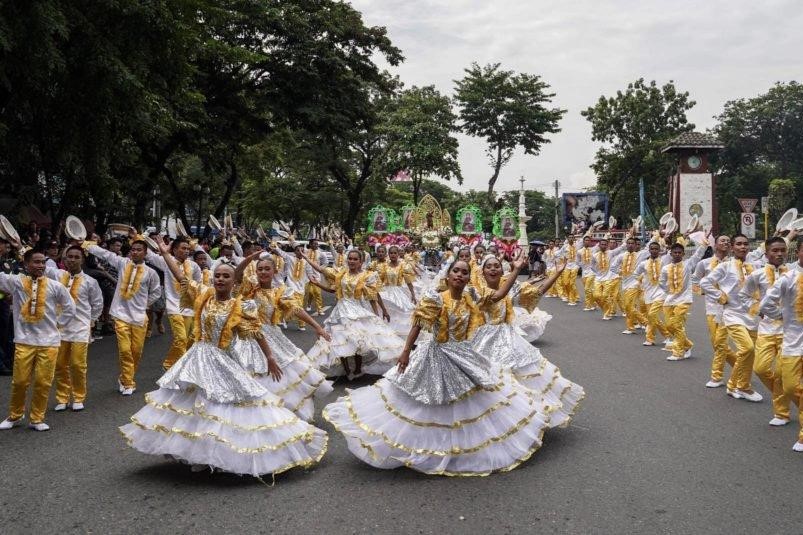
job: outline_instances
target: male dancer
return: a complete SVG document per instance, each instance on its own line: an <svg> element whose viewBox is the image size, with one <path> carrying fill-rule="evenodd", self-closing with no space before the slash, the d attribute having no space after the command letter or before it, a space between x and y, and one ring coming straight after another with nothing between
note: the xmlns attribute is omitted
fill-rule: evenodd
<svg viewBox="0 0 803 535"><path fill-rule="evenodd" d="M597 252L597 248L591 246L591 236L583 236L583 247L577 251L576 262L582 271L582 280L584 288L584 311L594 311L597 305L594 296L595 275L592 266L593 255Z"/></svg>
<svg viewBox="0 0 803 535"><path fill-rule="evenodd" d="M55 369L56 392L55 397L56 404L53 410L60 411L66 410L72 397L72 411L79 411L84 409L87 392L87 353L93 324L100 316L103 310L103 298L98 281L82 272L85 256L82 248L78 246L69 246L63 255L63 262L67 270L47 268L45 275L66 287L75 303L75 315L67 323L60 317L61 343Z"/></svg>
<svg viewBox="0 0 803 535"><path fill-rule="evenodd" d="M305 289L304 300L306 304L306 310L311 312L314 305L316 316L323 316L323 303L321 289L315 285L307 282ZM325 256L323 252L319 250L317 239L311 238L308 243L306 254L307 258L322 266L326 266Z"/></svg>
<svg viewBox="0 0 803 535"><path fill-rule="evenodd" d="M788 424L790 416L789 404L791 400L785 394L778 365L783 341L783 322L766 316L759 317L757 336L755 343L755 360L752 369L772 395L773 417L768 424L772 426L783 426ZM787 243L783 238L775 236L765 241L765 253L768 263L762 268L756 269L747 277L739 295L742 305L752 313L758 310L761 299L775 283L789 269L784 265L787 254Z"/></svg>
<svg viewBox="0 0 803 535"><path fill-rule="evenodd" d="M117 269L119 274L115 292L110 309L110 314L115 322L115 330L118 346L118 357L120 372L117 383L119 393L130 397L136 390L135 376L142 353L145 339L147 319L146 309L160 297L162 290L157 272L144 264L147 248L146 242L136 238L131 245L128 258L117 255L98 246L93 242L88 241L83 243L84 251L104 260Z"/></svg>
<svg viewBox="0 0 803 535"><path fill-rule="evenodd" d="M62 285L52 281L44 276L46 256L37 250L28 250L22 258L28 275L10 275L0 272L0 291L12 296L16 345L14 360L9 415L0 425L0 430L6 430L20 425L24 416L26 393L33 377L29 427L37 431L47 431L50 427L44 420L48 398L53 379L61 338L58 324L69 322L75 314L75 305L67 289Z"/></svg>
<svg viewBox="0 0 803 535"><path fill-rule="evenodd" d="M705 386L709 388L716 388L724 385L723 378L726 362L732 366L735 362L735 356L727 342L727 329L722 322L723 305L714 296L705 292L700 289L704 296L707 324L713 355L710 379ZM718 266L729 261L728 255L731 247L730 236L722 235L715 240L713 256L700 262L695 269L692 283L699 286L702 279L707 276Z"/></svg>
<svg viewBox="0 0 803 535"><path fill-rule="evenodd" d="M167 371L186 351L192 344L192 330L194 315L192 303L181 303L181 287L162 256L148 250L145 259L164 273L164 279L165 305L172 334L172 343L162 364L164 370ZM189 258L191 247L187 238L178 236L170 244L170 251L176 262L182 269L187 280L191 279L201 283L202 272L200 266Z"/></svg>
<svg viewBox="0 0 803 535"><path fill-rule="evenodd" d="M641 278L644 302L647 306L645 340L642 345L655 346L655 334L657 330L666 339L668 335L668 331L664 322L661 318L666 295L660 284L660 277L662 269L669 259L668 255L661 255L661 245L655 241L651 241L648 246L649 258L641 262L636 269L635 276Z"/></svg>
<svg viewBox="0 0 803 535"><path fill-rule="evenodd" d="M681 243L676 243L671 246L671 262L662 268L659 284L666 295L664 303L664 311L666 322L666 327L673 341L672 346L672 354L666 360L675 361L691 358L691 350L693 344L686 335L686 323L693 299L691 279L694 269L703 256L707 247L699 246L688 260L684 260L685 248Z"/></svg>
<svg viewBox="0 0 803 535"><path fill-rule="evenodd" d="M618 274L621 284L621 290L623 294L624 310L626 317L626 327L622 334L630 335L635 334L635 330L640 326L647 324L647 320L642 313L639 304L640 293L639 280L636 274L636 268L649 254L649 250L639 251L639 246L635 237L631 236L625 240L626 252L613 259L611 263L611 271Z"/></svg>
<svg viewBox="0 0 803 535"><path fill-rule="evenodd" d="M610 268L612 260L625 251L626 246L626 242L613 250L608 250L609 241L607 237L603 237L597 244L598 250L592 258L592 270L594 271L595 279L594 283L595 289L594 299L603 311L603 320L609 321L613 318L615 311L617 297L616 292L618 285L618 274L614 273Z"/></svg>
<svg viewBox="0 0 803 535"><path fill-rule="evenodd" d="M304 244L292 243L293 254L290 254L278 248L274 248L270 251L275 254L279 254L285 263L286 277L285 284L293 293L298 306L303 309L303 304L305 288L312 277L315 277L312 267L304 261ZM299 331L305 331L305 323L300 319L296 317Z"/></svg>
<svg viewBox="0 0 803 535"><path fill-rule="evenodd" d="M575 235L568 235L565 243L558 252L558 257L562 257L568 260L558 283L563 285L563 293L566 298L567 306L576 306L579 299L577 288L577 276L579 268L578 261L578 253L575 244Z"/></svg>
<svg viewBox="0 0 803 535"><path fill-rule="evenodd" d="M797 241L797 262L769 288L760 305L760 313L770 318L783 321L783 339L779 364L782 385L787 398L797 403L798 407L800 429L797 441L792 448L797 452L803 452L803 394L803 238Z"/></svg>
<svg viewBox="0 0 803 535"><path fill-rule="evenodd" d="M704 293L710 294L723 305L723 323L727 331L728 338L733 341L736 347L735 360L726 388L727 394L736 399L743 399L753 402L759 402L764 398L752 389L751 382L752 371L755 355L754 341L757 335L758 319L750 313L739 298L739 293L743 287L746 279L755 269L746 261L749 245L747 237L741 234L736 234L731 239L733 258L730 262L721 264L699 282ZM719 347L714 350L724 351L725 347Z"/></svg>

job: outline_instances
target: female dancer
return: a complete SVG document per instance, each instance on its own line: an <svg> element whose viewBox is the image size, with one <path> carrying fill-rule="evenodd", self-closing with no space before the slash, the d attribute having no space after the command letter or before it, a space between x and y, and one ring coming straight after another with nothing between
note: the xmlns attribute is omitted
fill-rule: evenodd
<svg viewBox="0 0 803 535"><path fill-rule="evenodd" d="M270 253L256 251L245 258L235 269L235 283L240 284L239 295L256 302L262 333L282 373L281 379L276 381L269 377L265 359L256 339L251 337L243 338L237 337L233 345L232 355L246 371L257 375L256 380L269 391L282 399L286 407L304 420L311 422L314 415L313 396L319 398L324 397L332 391L332 385L325 377L306 357L303 351L292 343L283 333L279 325L282 320L294 315L311 326L321 339L331 340L329 334L300 306L292 290L284 286L274 287L275 265ZM259 256L255 271L257 280L256 286L248 277L243 278L244 271Z"/></svg>
<svg viewBox="0 0 803 535"><path fill-rule="evenodd" d="M441 293L430 291L423 295L416 308L414 322L397 366L375 384L351 391L324 409L323 416L345 435L350 451L364 462L379 468L406 466L430 474L469 476L487 475L492 472L511 470L530 457L541 446L541 437L549 422L549 409L528 390L473 349L471 338L475 330L483 321L479 306L504 299L514 282L510 278L499 290L464 291L470 276L469 263L458 260L451 265L448 274L448 289ZM432 341L422 343L410 354L420 332L424 328L432 331ZM520 269L524 261L518 258L515 271Z"/></svg>
<svg viewBox="0 0 803 535"><path fill-rule="evenodd" d="M513 300L518 299L521 305L530 310L536 305L538 300L560 277L566 265L566 259L558 262L556 271L540 285L528 282L521 284L514 282L510 295L499 301L486 301L479 307L484 316L485 324L479 328L473 340L474 349L489 358L503 369L510 370L518 381L531 390L554 410L549 427L568 425L579 401L584 397L584 389L562 377L557 367L542 356L540 351L525 340L519 333L514 324ZM488 254L479 267L488 288L494 290L514 279L517 271L503 277L503 267L496 257Z"/></svg>
<svg viewBox="0 0 803 535"><path fill-rule="evenodd" d="M313 269L322 274L333 287L313 281L323 289L335 292L338 301L324 323L331 335L331 343L320 339L308 353L308 357L320 368L326 368L327 376L344 375L351 380L366 373L379 375L391 368L404 343L382 319L389 321L390 317L377 291L378 278L375 273L362 271L363 257L359 250L350 250L347 254L347 270L338 272L331 268L324 268L312 260L306 259ZM350 368L348 359L354 355L354 373Z"/></svg>
<svg viewBox="0 0 803 535"><path fill-rule="evenodd" d="M515 314L513 322L525 340L529 343L531 343L540 338L544 333L547 323L552 319L552 315L539 308L536 300L536 304L528 310L521 306L514 305L513 309ZM544 274L544 263L535 263L536 268L528 282L533 284L540 283L542 288L547 287L547 278ZM553 281L550 285L554 284L555 279L552 277L548 278Z"/></svg>
<svg viewBox="0 0 803 535"><path fill-rule="evenodd" d="M276 381L281 380L282 372L272 355L258 324L256 303L233 297L234 268L220 262L213 272L213 289L186 278L183 271L169 255L165 254L169 268L182 286L182 298L194 301L196 342L158 381L159 389L146 395L146 405L130 418L132 422L119 428L129 445L144 453L167 456L192 465L193 470L212 469L256 476L279 473L297 466L309 467L318 462L326 452L327 434L300 419L283 406L281 399L270 393L247 373L229 353L233 337L255 338L264 354L269 372Z"/></svg>
<svg viewBox="0 0 803 535"><path fill-rule="evenodd" d="M413 285L415 274L409 263L399 261L400 253L398 246L394 245L389 248L388 255L388 261L378 267L377 271L381 285L380 295L390 316L391 327L399 337L406 337L411 327L411 316L415 308L416 295ZM405 290L402 286L407 285Z"/></svg>

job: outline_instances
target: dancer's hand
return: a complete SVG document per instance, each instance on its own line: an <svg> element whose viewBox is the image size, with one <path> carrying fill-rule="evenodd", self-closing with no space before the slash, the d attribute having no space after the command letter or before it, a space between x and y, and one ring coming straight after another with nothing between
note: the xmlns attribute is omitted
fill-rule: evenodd
<svg viewBox="0 0 803 535"><path fill-rule="evenodd" d="M274 380L274 381L279 382L283 374L281 369L275 359L272 356L267 358L268 369L269 373Z"/></svg>
<svg viewBox="0 0 803 535"><path fill-rule="evenodd" d="M561 272L565 270L568 260L566 257L563 257L560 262L558 266L558 271Z"/></svg>
<svg viewBox="0 0 803 535"><path fill-rule="evenodd" d="M513 260L512 267L514 271L520 271L524 266L527 259L523 254L523 252L520 248Z"/></svg>
<svg viewBox="0 0 803 535"><path fill-rule="evenodd" d="M322 328L318 328L320 329L317 332L317 334L318 338L322 338L329 342L331 342L331 335Z"/></svg>
<svg viewBox="0 0 803 535"><path fill-rule="evenodd" d="M404 373L409 363L410 350L406 349L401 353L398 359L397 366L398 373Z"/></svg>

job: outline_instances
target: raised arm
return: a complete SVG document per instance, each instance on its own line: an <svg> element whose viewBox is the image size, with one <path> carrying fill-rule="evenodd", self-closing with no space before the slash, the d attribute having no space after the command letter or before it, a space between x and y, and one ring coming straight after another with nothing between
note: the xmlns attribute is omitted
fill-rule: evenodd
<svg viewBox="0 0 803 535"><path fill-rule="evenodd" d="M554 273L539 284L541 295L545 294L557 280L560 276L564 270L567 264L567 259L563 258L557 265L556 269ZM515 277L510 276L510 280L515 280Z"/></svg>
<svg viewBox="0 0 803 535"><path fill-rule="evenodd" d="M250 263L258 258L264 251L259 250L251 254L246 257L239 263L235 269L235 282L238 284L242 283L245 270Z"/></svg>
<svg viewBox="0 0 803 535"><path fill-rule="evenodd" d="M511 272L492 296L491 299L494 302L504 299L517 280L518 275L520 272L526 261L520 249L511 265ZM565 267L565 258L562 265Z"/></svg>
<svg viewBox="0 0 803 535"><path fill-rule="evenodd" d="M186 277L182 268L178 264L171 254L169 245L165 244L161 241L158 244L161 254L163 260L167 269L173 274L177 282L181 283L185 283Z"/></svg>

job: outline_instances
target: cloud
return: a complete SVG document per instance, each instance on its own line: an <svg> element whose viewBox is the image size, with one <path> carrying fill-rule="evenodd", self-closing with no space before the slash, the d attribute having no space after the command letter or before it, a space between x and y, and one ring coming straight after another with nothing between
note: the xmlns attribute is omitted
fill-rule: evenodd
<svg viewBox="0 0 803 535"><path fill-rule="evenodd" d="M590 128L579 112L592 104L602 95L611 95L639 77L663 83L672 80L698 103L688 116L700 131L712 126L725 101L764 93L775 81L787 81L801 75L800 52L803 48L803 10L797 0L744 1L636 0L607 1L591 0L555 1L499 0L492 2L473 0L354 0L350 3L362 12L367 24L387 27L392 41L403 50L407 60L395 70L407 85L434 85L442 92L452 95L454 81L473 60L481 64L500 61L504 68L541 75L557 94L553 104L568 110L560 125L563 131L554 135L537 158L518 154L503 170L496 188L500 191L518 188L520 175L526 177L526 187L550 191L548 184L557 179L574 191L595 183L590 166L598 146L591 141ZM462 189L486 189L490 172L483 141L460 136L460 160L465 181Z"/></svg>

